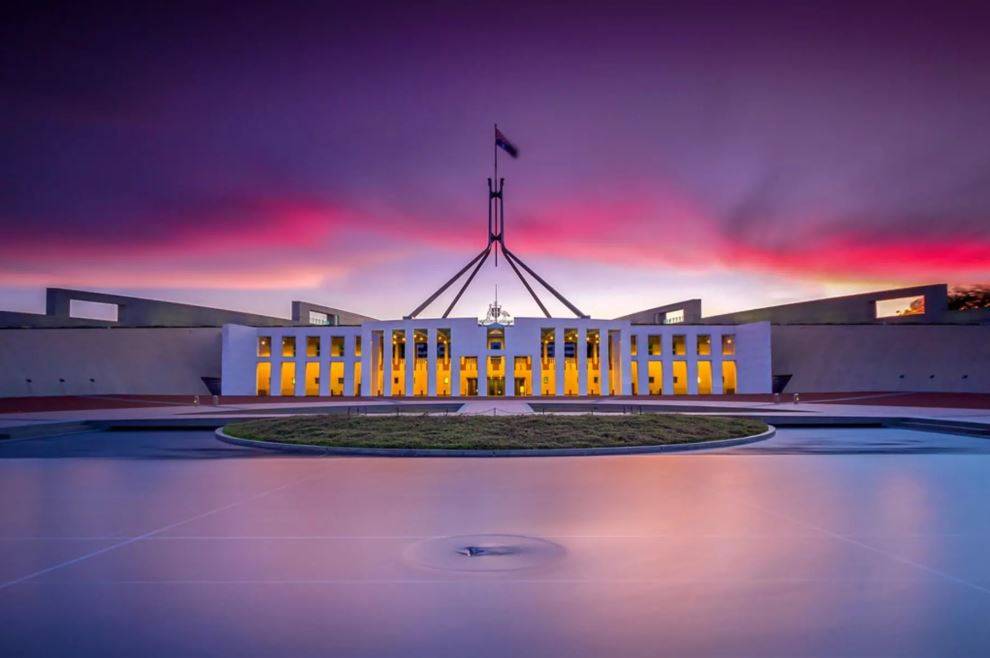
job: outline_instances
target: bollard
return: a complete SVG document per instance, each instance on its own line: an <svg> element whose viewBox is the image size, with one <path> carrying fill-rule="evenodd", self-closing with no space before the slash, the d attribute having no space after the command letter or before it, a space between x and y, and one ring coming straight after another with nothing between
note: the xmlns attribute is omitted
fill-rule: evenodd
<svg viewBox="0 0 990 658"><path fill-rule="evenodd" d="M798 393L794 393L793 399L793 403L796 404L797 404L800 402L800 398Z"/></svg>
<svg viewBox="0 0 990 658"><path fill-rule="evenodd" d="M193 405L195 406L199 406L200 402L200 398L197 394L193 399Z"/></svg>
<svg viewBox="0 0 990 658"><path fill-rule="evenodd" d="M774 393L774 404L780 404L780 394L778 393Z"/></svg>

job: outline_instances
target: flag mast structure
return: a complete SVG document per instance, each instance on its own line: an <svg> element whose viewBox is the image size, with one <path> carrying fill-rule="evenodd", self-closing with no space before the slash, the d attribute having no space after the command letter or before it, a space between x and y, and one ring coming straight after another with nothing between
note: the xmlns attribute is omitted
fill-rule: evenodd
<svg viewBox="0 0 990 658"><path fill-rule="evenodd" d="M498 252L500 248L504 258L543 313L548 319L552 316L520 269L520 267L579 318L589 318L527 265L515 254L508 249L505 243L504 220L504 178L498 178L498 151L500 147L514 158L518 157L519 150L506 139L495 123L494 162L494 178L488 178L489 201L488 206L488 230L486 247L404 319L414 319L426 308L467 272L471 271L453 299L442 315L442 318L447 318L494 249L496 267L498 262Z"/></svg>

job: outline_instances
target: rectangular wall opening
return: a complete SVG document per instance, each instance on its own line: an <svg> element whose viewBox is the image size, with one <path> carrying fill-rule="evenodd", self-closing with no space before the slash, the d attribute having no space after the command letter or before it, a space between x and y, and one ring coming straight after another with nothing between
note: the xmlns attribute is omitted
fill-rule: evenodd
<svg viewBox="0 0 990 658"><path fill-rule="evenodd" d="M577 396L579 393L579 385L578 362L577 356L578 348L578 332L576 328L565 328L564 333L564 357L565 361L564 374L564 394L567 396Z"/></svg>
<svg viewBox="0 0 990 658"><path fill-rule="evenodd" d="M406 396L405 386L406 356L406 336L404 330L393 330L391 339L392 341L392 359L390 371L390 375L392 379L391 390L391 395L394 397Z"/></svg>
<svg viewBox="0 0 990 658"><path fill-rule="evenodd" d="M556 354L555 331L553 328L542 328L541 333L541 395L546 396L556 396Z"/></svg>
<svg viewBox="0 0 990 658"><path fill-rule="evenodd" d="M345 393L344 388L345 366L343 362L336 361L329 363L329 391L331 396L343 396Z"/></svg>
<svg viewBox="0 0 990 658"><path fill-rule="evenodd" d="M698 387L698 394L706 395L712 393L712 365L710 361L698 361L697 365L698 371L697 379Z"/></svg>
<svg viewBox="0 0 990 658"><path fill-rule="evenodd" d="M921 295L915 296L881 300L875 301L875 313L876 319L925 315L925 297Z"/></svg>
<svg viewBox="0 0 990 658"><path fill-rule="evenodd" d="M735 394L737 389L737 378L736 363L733 361L722 361L722 372L723 392L726 394Z"/></svg>
<svg viewBox="0 0 990 658"><path fill-rule="evenodd" d="M319 396L320 366L319 362L307 362L305 365L305 385L304 392L305 396Z"/></svg>
<svg viewBox="0 0 990 658"><path fill-rule="evenodd" d="M514 382L514 396L527 396L532 395L532 358L528 356L523 357L514 357L514 364L513 374Z"/></svg>
<svg viewBox="0 0 990 658"><path fill-rule="evenodd" d="M271 357L271 338L268 336L259 336L258 343L257 356L262 357Z"/></svg>
<svg viewBox="0 0 990 658"><path fill-rule="evenodd" d="M460 385L461 395L470 397L478 395L478 358L475 356L462 356L460 360Z"/></svg>
<svg viewBox="0 0 990 658"><path fill-rule="evenodd" d="M306 339L306 354L307 358L318 358L320 355L320 338L317 336L308 336Z"/></svg>
<svg viewBox="0 0 990 658"><path fill-rule="evenodd" d="M119 317L119 308L118 304L83 300L70 299L69 304L69 317L79 319L87 319L113 322L117 322Z"/></svg>
<svg viewBox="0 0 990 658"><path fill-rule="evenodd" d="M600 395L600 331L597 329L589 329L586 334L587 366L587 395Z"/></svg>
<svg viewBox="0 0 990 658"><path fill-rule="evenodd" d="M487 364L487 395L497 397L505 395L505 364L506 360L500 356L489 356Z"/></svg>
<svg viewBox="0 0 990 658"><path fill-rule="evenodd" d="M362 392L362 365L360 361L356 361L353 366L354 380L354 395L361 396Z"/></svg>
<svg viewBox="0 0 990 658"><path fill-rule="evenodd" d="M382 397L384 393L385 368L384 361L384 330L372 331L371 358L371 395Z"/></svg>
<svg viewBox="0 0 990 658"><path fill-rule="evenodd" d="M688 391L687 363L684 361L672 361L673 387L673 393L676 395L686 395Z"/></svg>
<svg viewBox="0 0 990 658"><path fill-rule="evenodd" d="M611 329L608 333L608 342L607 355L609 366L609 395L620 395L623 390L622 386L621 367L621 335L619 331Z"/></svg>
<svg viewBox="0 0 990 658"><path fill-rule="evenodd" d="M280 391L282 396L295 396L296 371L296 366L294 362L283 362L281 365L281 382Z"/></svg>
<svg viewBox="0 0 990 658"><path fill-rule="evenodd" d="M649 394L652 395L662 395L663 378L662 375L662 361L648 361L648 372Z"/></svg>
<svg viewBox="0 0 990 658"><path fill-rule="evenodd" d="M424 397L428 395L428 386L429 366L428 353L429 341L427 329L413 329L414 348L413 353L414 357L413 366L413 396Z"/></svg>
<svg viewBox="0 0 990 658"><path fill-rule="evenodd" d="M451 336L449 328L442 328L437 330L437 340L436 349L437 353L435 378L436 376L436 395L443 397L451 396Z"/></svg>
<svg viewBox="0 0 990 658"><path fill-rule="evenodd" d="M261 396L269 396L271 393L271 362L261 362L257 364L256 373L256 395Z"/></svg>

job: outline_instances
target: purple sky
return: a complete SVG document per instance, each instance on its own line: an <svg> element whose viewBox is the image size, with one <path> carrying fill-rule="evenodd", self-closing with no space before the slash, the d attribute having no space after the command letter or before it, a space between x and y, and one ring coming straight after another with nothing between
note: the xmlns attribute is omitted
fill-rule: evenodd
<svg viewBox="0 0 990 658"><path fill-rule="evenodd" d="M955 8L946 3L640 3L548 3L276 3L264 9L213 3L167 3L155 12L138 3L46 5L27 3L5 18L0 36L0 154L0 309L42 311L44 285L81 287L285 315L291 299L304 299L383 317L402 316L484 246L486 177L491 175L493 121L522 149L520 160L504 159L508 245L589 314L610 317L683 298L702 297L709 313L904 284L990 282L990 13L975 3ZM461 315L482 315L497 282L506 309L518 316L539 313L507 267L486 268L458 307Z"/></svg>

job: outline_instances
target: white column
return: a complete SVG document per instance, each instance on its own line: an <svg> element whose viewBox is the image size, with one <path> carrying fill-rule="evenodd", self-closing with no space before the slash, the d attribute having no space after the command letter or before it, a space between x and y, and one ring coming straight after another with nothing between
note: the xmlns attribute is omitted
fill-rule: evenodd
<svg viewBox="0 0 990 658"><path fill-rule="evenodd" d="M577 357L578 379L578 395L583 396L588 396L587 361L587 332L585 327L579 327L577 337Z"/></svg>
<svg viewBox="0 0 990 658"><path fill-rule="evenodd" d="M637 365L637 391L638 395L649 395L649 365L651 360L649 357L647 348L645 355L643 345L638 344L638 353L636 357Z"/></svg>
<svg viewBox="0 0 990 658"><path fill-rule="evenodd" d="M430 327L427 331L427 338L428 342L427 349L427 380L428 384L427 391L428 396L433 397L437 396L437 382L436 378L437 370L437 347L438 333L436 327Z"/></svg>
<svg viewBox="0 0 990 658"><path fill-rule="evenodd" d="M538 397L542 396L542 347L542 335L538 331L536 341L536 349L532 356L531 363L531 378L529 395Z"/></svg>
<svg viewBox="0 0 990 658"><path fill-rule="evenodd" d="M607 396L611 395L610 380L610 369L608 345L609 345L609 333L607 327L599 327L599 355L600 373L599 377L601 396Z"/></svg>
<svg viewBox="0 0 990 658"><path fill-rule="evenodd" d="M477 370L478 374L478 397L487 397L487 349L483 349L479 351L477 359L478 366Z"/></svg>
<svg viewBox="0 0 990 658"><path fill-rule="evenodd" d="M295 369L295 379L294 394L297 398L305 396L305 372L307 359L306 356L306 335L297 336L296 346Z"/></svg>
<svg viewBox="0 0 990 658"><path fill-rule="evenodd" d="M404 371L405 385L404 389L406 398L414 396L415 354L415 338L411 323L407 324L403 327L405 332L405 369Z"/></svg>
<svg viewBox="0 0 990 658"><path fill-rule="evenodd" d="M271 379L271 387L270 396L281 396L281 374L282 368L281 345L281 337L272 337L272 344ZM278 341L277 346L278 352L276 352L276 341Z"/></svg>
<svg viewBox="0 0 990 658"><path fill-rule="evenodd" d="M390 397L392 394L392 384L393 380L392 369L393 347L392 338L393 340L393 329L390 327L383 332L383 347L382 352L383 374L382 393L384 397Z"/></svg>
<svg viewBox="0 0 990 658"><path fill-rule="evenodd" d="M451 397L457 398L461 396L460 382L461 378L460 373L460 356L459 352L454 351L455 337L455 333L453 329L451 331L451 339L447 349L450 351L450 361L451 365L450 372L451 381L450 383Z"/></svg>
<svg viewBox="0 0 990 658"><path fill-rule="evenodd" d="M689 395L698 395L698 384L697 377L698 379L697 357L687 360L688 392Z"/></svg>
<svg viewBox="0 0 990 658"><path fill-rule="evenodd" d="M317 360L319 364L319 374L318 395L325 397L330 395L330 367L329 363L330 359L330 336L326 333L322 333L319 337L319 356ZM345 394L347 394L346 379L345 380ZM345 352L347 346L345 343Z"/></svg>
<svg viewBox="0 0 990 658"><path fill-rule="evenodd" d="M345 396L355 396L354 366L357 359L355 356L357 335L350 334L345 336L345 342L344 351L345 355L344 366L344 387L343 391Z"/></svg>
<svg viewBox="0 0 990 658"><path fill-rule="evenodd" d="M619 335L618 357L621 376L620 383L623 395L631 395L631 348L628 330L620 330Z"/></svg>
<svg viewBox="0 0 990 658"><path fill-rule="evenodd" d="M362 327L361 335L362 349L361 361L362 365L361 382L362 397L373 395L373 371L374 355L377 350L377 345L373 344L371 331Z"/></svg>
<svg viewBox="0 0 990 658"><path fill-rule="evenodd" d="M673 341L672 334L664 331L661 335L661 352L663 356L662 377L663 378L662 389L664 396L669 396L674 394L673 371Z"/></svg>

